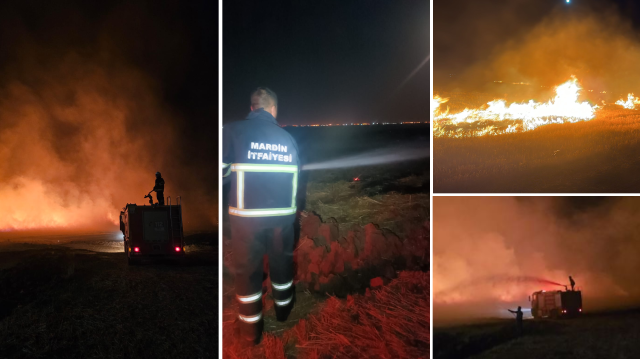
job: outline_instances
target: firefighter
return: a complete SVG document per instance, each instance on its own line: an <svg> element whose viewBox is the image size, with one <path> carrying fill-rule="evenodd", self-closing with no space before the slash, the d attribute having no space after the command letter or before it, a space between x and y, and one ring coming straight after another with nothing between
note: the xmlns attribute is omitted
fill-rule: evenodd
<svg viewBox="0 0 640 359"><path fill-rule="evenodd" d="M267 88L258 88L251 95L251 111L245 120L225 125L223 129L223 175L226 181L230 181L229 210L231 233L231 243L234 261L236 298L239 304L237 326L239 333L244 340L256 344L260 342L264 323L262 315L263 256L268 255L269 271L277 321L286 321L294 305L293 266L294 227L296 213L296 199L299 171L298 149L295 141L290 134L280 127L276 120L278 104L276 94Z"/></svg>
<svg viewBox="0 0 640 359"><path fill-rule="evenodd" d="M575 281L573 280L572 276L569 276L570 284L572 288L572 291L576 290L574 289L575 285Z"/></svg>
<svg viewBox="0 0 640 359"><path fill-rule="evenodd" d="M509 312L516 314L516 325L517 335L521 335L523 331L523 313L520 306L517 307L519 308L515 311L508 309Z"/></svg>
<svg viewBox="0 0 640 359"><path fill-rule="evenodd" d="M165 180L161 177L161 172L157 172L156 175L155 185L153 189L156 193L157 201L159 205L164 205L164 196L163 196Z"/></svg>

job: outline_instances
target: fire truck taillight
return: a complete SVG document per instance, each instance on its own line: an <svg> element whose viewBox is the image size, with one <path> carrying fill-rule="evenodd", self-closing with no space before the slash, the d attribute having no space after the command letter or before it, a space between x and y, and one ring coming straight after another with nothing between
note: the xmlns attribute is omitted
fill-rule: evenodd
<svg viewBox="0 0 640 359"><path fill-rule="evenodd" d="M178 252L182 251L181 250L181 248L179 247L175 247L175 251Z"/></svg>
<svg viewBox="0 0 640 359"><path fill-rule="evenodd" d="M134 247L134 252L139 252L140 251L139 247Z"/></svg>
<svg viewBox="0 0 640 359"><path fill-rule="evenodd" d="M579 308L579 312L583 311L581 310L583 309Z"/></svg>

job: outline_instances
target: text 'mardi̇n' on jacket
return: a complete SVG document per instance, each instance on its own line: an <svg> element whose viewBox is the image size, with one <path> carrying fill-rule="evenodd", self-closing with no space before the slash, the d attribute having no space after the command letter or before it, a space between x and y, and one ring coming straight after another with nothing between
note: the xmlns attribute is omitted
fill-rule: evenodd
<svg viewBox="0 0 640 359"><path fill-rule="evenodd" d="M273 116L262 108L250 113L246 120L234 122L223 127L223 176L230 178L231 186L229 200L229 214L233 216L246 217L264 217L287 216L296 214L296 197L299 169L298 149L294 139L289 133L280 127Z"/></svg>

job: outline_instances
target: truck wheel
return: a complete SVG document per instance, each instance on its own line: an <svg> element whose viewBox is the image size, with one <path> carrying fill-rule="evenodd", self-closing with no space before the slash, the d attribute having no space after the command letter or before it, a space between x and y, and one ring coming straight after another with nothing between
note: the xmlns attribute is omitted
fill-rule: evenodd
<svg viewBox="0 0 640 359"><path fill-rule="evenodd" d="M139 259L133 258L132 258L129 256L127 257L128 261L128 265L135 265L139 264Z"/></svg>

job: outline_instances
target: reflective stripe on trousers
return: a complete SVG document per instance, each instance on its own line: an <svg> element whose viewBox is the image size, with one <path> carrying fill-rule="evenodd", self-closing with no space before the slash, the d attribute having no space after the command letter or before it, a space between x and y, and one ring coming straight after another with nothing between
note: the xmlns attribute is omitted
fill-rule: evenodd
<svg viewBox="0 0 640 359"><path fill-rule="evenodd" d="M244 296L236 295L237 300L242 304L252 303L257 301L261 299L262 297L262 291L252 295Z"/></svg>
<svg viewBox="0 0 640 359"><path fill-rule="evenodd" d="M258 322L262 317L262 313L259 314L251 316L245 316L240 314L239 313L238 318L244 322L251 324Z"/></svg>
<svg viewBox="0 0 640 359"><path fill-rule="evenodd" d="M289 304L293 298L293 296L291 296L287 299L283 300L278 300L274 299L274 303L278 306L285 306Z"/></svg>
<svg viewBox="0 0 640 359"><path fill-rule="evenodd" d="M269 276L271 280L272 293L275 304L280 307L291 304L293 295L293 254L294 234L293 223L296 217L252 218L234 216L230 218L231 232L231 243L235 273L236 298L238 302L239 318L247 323L253 323L248 320L255 319L254 323L260 320L258 316L262 311L262 296L264 272L263 256L267 253L269 260Z"/></svg>

